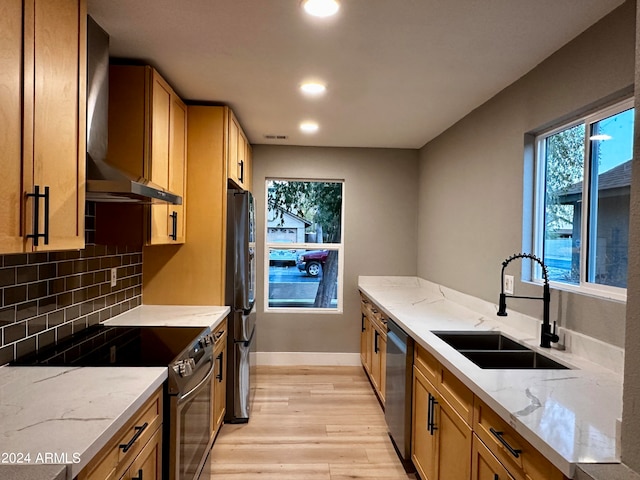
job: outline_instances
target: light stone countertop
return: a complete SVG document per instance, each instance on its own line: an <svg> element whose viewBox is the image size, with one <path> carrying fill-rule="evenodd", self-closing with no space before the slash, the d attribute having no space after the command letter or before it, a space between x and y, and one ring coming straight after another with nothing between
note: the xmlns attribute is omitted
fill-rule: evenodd
<svg viewBox="0 0 640 480"><path fill-rule="evenodd" d="M25 474L33 474L34 479L42 480L45 473L50 473L52 478L57 478L54 468L42 470L42 466L53 462L53 454L67 464L67 479L75 477L93 457L163 383L167 377L167 367L59 367L37 366L2 366L0 372L0 455L18 455L23 459L29 454L29 461L11 468L25 468ZM39 469L30 469L34 464Z"/></svg>
<svg viewBox="0 0 640 480"><path fill-rule="evenodd" d="M415 277L360 277L358 283L360 290L372 300L419 344L431 353L454 374L568 477L573 478L576 463L620 463L617 421L622 415L622 350L568 330L559 329L560 336L566 347L565 351L539 348L540 322L508 309L508 317L496 317L498 306ZM568 370L511 370L481 369L431 332L456 330L473 331L499 330L508 336L572 368Z"/></svg>
<svg viewBox="0 0 640 480"><path fill-rule="evenodd" d="M209 327L213 330L230 312L230 307L226 306L175 306L153 305L142 305L127 311L104 322L104 325L115 326L145 326L194 327Z"/></svg>
<svg viewBox="0 0 640 480"><path fill-rule="evenodd" d="M27 480L72 480L92 458L167 379L167 367L55 367L33 366L1 366L0 371L0 478ZM110 319L103 324L113 326L130 326L217 327L230 312L230 308L223 306L156 306L142 305ZM30 455L30 462L17 465L8 463L10 454ZM49 464L54 457L67 459L67 465ZM2 457L6 453L7 460L3 465Z"/></svg>

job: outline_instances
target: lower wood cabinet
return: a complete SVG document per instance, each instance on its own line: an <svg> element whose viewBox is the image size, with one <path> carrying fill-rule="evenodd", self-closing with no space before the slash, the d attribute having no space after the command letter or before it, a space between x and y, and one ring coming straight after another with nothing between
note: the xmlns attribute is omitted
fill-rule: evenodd
<svg viewBox="0 0 640 480"><path fill-rule="evenodd" d="M506 469L476 435L473 433L472 452L472 480L514 480L514 478L510 475Z"/></svg>
<svg viewBox="0 0 640 480"><path fill-rule="evenodd" d="M227 320L225 319L214 331L215 344L214 349L214 371L215 377L212 383L212 387L213 409L211 419L211 425L212 437L216 436L223 422L226 411L226 383L227 353Z"/></svg>
<svg viewBox="0 0 640 480"><path fill-rule="evenodd" d="M162 479L162 454L163 393L161 387L152 396L112 438L78 475L77 480L132 480L136 479L153 480Z"/></svg>
<svg viewBox="0 0 640 480"><path fill-rule="evenodd" d="M413 403L412 460L422 480L466 480L470 478L471 460L472 429L421 372L418 368L414 368L413 395Z"/></svg>
<svg viewBox="0 0 640 480"><path fill-rule="evenodd" d="M383 406L385 402L386 380L386 358L387 330L386 319L376 306L373 304L363 295L361 299L361 320L362 324L361 331L361 360L364 368Z"/></svg>
<svg viewBox="0 0 640 480"><path fill-rule="evenodd" d="M162 430L158 429L133 462L125 475L122 480L136 480L161 479L162 465Z"/></svg>
<svg viewBox="0 0 640 480"><path fill-rule="evenodd" d="M474 423L473 427L475 435L489 450L512 477L518 480L566 480L565 476L547 459L519 434L514 428L483 402L476 398L474 409Z"/></svg>

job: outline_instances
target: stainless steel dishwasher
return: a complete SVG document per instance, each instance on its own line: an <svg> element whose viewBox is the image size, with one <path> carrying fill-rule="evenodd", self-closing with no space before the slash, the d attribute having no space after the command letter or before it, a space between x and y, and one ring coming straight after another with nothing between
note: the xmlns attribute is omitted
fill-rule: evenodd
<svg viewBox="0 0 640 480"><path fill-rule="evenodd" d="M411 472L415 471L411 459L411 427L412 405L412 372L414 348L413 339L398 326L393 320L389 319L388 324L386 362L386 378L385 417L391 439L406 471Z"/></svg>

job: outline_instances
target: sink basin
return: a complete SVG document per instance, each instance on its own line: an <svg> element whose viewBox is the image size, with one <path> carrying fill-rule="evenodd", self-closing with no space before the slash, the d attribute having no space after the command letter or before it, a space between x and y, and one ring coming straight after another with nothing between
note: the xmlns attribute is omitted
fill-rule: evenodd
<svg viewBox="0 0 640 480"><path fill-rule="evenodd" d="M499 332L453 331L449 332L432 332L482 369L566 369L569 368L503 335Z"/></svg>
<svg viewBox="0 0 640 480"><path fill-rule="evenodd" d="M482 369L567 369L567 367L539 353L529 350L510 351L506 350L498 351L472 351L468 350L459 352L462 354Z"/></svg>
<svg viewBox="0 0 640 480"><path fill-rule="evenodd" d="M432 332L437 336L457 350L529 350L527 347L503 335L499 332L492 331L486 332L479 332L453 331L451 332Z"/></svg>

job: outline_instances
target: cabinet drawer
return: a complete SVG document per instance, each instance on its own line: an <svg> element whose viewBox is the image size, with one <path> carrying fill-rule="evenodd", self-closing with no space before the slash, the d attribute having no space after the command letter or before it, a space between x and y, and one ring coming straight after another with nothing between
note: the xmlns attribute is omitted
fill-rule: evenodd
<svg viewBox="0 0 640 480"><path fill-rule="evenodd" d="M476 398L474 410L474 425L473 429L476 434L516 480L561 480L565 478L561 472L508 424L484 403Z"/></svg>
<svg viewBox="0 0 640 480"><path fill-rule="evenodd" d="M214 329L213 334L213 336L215 340L216 345L220 342L224 341L226 339L227 335L227 320L226 318Z"/></svg>
<svg viewBox="0 0 640 480"><path fill-rule="evenodd" d="M488 449L480 439L473 433L472 454L472 473L471 478L474 480L514 480L513 478L499 461Z"/></svg>
<svg viewBox="0 0 640 480"><path fill-rule="evenodd" d="M162 424L162 389L159 389L118 432L96 457L88 465L78 476L78 480L93 479L105 479L120 478L145 445Z"/></svg>
<svg viewBox="0 0 640 480"><path fill-rule="evenodd" d="M414 364L416 367L433 385L438 386L440 379L440 373L441 365L432 355L419 345L416 345L414 357Z"/></svg>

